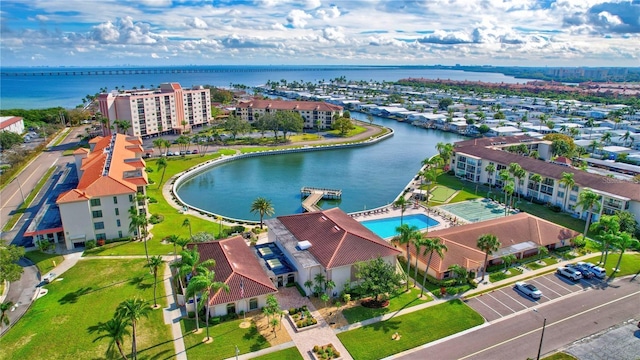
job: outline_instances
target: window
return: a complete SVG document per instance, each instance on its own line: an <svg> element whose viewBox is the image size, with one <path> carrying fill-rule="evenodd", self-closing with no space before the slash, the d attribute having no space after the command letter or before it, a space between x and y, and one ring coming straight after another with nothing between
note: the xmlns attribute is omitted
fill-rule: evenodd
<svg viewBox="0 0 640 360"><path fill-rule="evenodd" d="M118 216L119 216L119 208L115 208L115 215Z"/></svg>
<svg viewBox="0 0 640 360"><path fill-rule="evenodd" d="M249 310L254 310L258 308L258 300L257 298L253 298L249 300Z"/></svg>
<svg viewBox="0 0 640 360"><path fill-rule="evenodd" d="M118 236L119 238L123 238L123 234L122 231L118 231Z"/></svg>
<svg viewBox="0 0 640 360"><path fill-rule="evenodd" d="M118 202L117 196L113 196L113 200L114 204L117 204Z"/></svg>
<svg viewBox="0 0 640 360"><path fill-rule="evenodd" d="M94 229L96 230L100 230L105 228L104 226L104 222L98 222L94 223Z"/></svg>
<svg viewBox="0 0 640 360"><path fill-rule="evenodd" d="M98 211L92 211L92 217L95 218L101 218L103 215L101 210L96 210Z"/></svg>
<svg viewBox="0 0 640 360"><path fill-rule="evenodd" d="M106 234L104 233L98 233L100 234L96 234L96 240L106 240Z"/></svg>
<svg viewBox="0 0 640 360"><path fill-rule="evenodd" d="M134 197L131 193L129 196L129 201L132 202L134 201Z"/></svg>
<svg viewBox="0 0 640 360"><path fill-rule="evenodd" d="M236 308L235 303L230 303L226 305L227 310L227 314L237 313L236 312Z"/></svg>
<svg viewBox="0 0 640 360"><path fill-rule="evenodd" d="M117 227L121 227L121 220L119 219L116 220Z"/></svg>
<svg viewBox="0 0 640 360"><path fill-rule="evenodd" d="M94 199L91 199L90 201L90 205L93 206L100 206L101 204L100 199L98 198Z"/></svg>

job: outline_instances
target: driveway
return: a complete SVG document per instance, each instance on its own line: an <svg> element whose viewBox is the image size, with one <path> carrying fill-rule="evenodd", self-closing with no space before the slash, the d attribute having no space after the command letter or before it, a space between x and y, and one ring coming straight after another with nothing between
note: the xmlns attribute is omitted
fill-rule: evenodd
<svg viewBox="0 0 640 360"><path fill-rule="evenodd" d="M19 265L23 266L24 272L19 280L11 283L5 301L10 301L14 303L14 307L8 312L10 324L14 324L28 309L37 291L41 290L38 286L40 283L40 279L37 268L27 258L20 258ZM10 327L3 327L0 333L1 335L10 328Z"/></svg>

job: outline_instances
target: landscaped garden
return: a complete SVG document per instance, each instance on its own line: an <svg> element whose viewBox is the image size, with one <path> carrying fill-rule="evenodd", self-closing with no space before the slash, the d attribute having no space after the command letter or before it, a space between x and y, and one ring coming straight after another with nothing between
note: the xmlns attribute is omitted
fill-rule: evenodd
<svg viewBox="0 0 640 360"><path fill-rule="evenodd" d="M445 303L369 325L354 330L343 332L337 335L354 359L362 360L377 359L383 358L468 329L483 323L484 319L464 303L458 300L454 300ZM396 340L392 339L397 332Z"/></svg>
<svg viewBox="0 0 640 360"><path fill-rule="evenodd" d="M382 308L370 308L358 305L345 309L341 312L350 325L364 320L384 315L388 313L392 313L400 310L432 301L431 297L427 295L423 298L419 298L420 292L419 288L411 288L407 293L403 287L396 290L396 292L389 297L389 306Z"/></svg>
<svg viewBox="0 0 640 360"><path fill-rule="evenodd" d="M253 358L253 360L280 360L284 359L289 360L303 360L302 356L296 347L293 347L267 354Z"/></svg>
<svg viewBox="0 0 640 360"><path fill-rule="evenodd" d="M289 313L288 315L292 321L293 325L299 330L302 330L306 328L310 328L318 323L311 313L308 309L306 305L302 307L298 308L293 308L289 309Z"/></svg>
<svg viewBox="0 0 640 360"><path fill-rule="evenodd" d="M153 288L154 278L149 272L145 259L97 260L83 260L46 287L48 294L34 302L28 312L0 339L0 359L37 359L45 357L49 359L91 359L104 358L109 343L107 339L94 341L100 334L88 332L89 327L108 321L113 318L117 305L128 299L137 298L143 299L153 304ZM162 310L150 310L148 318L142 318L137 325L137 347L139 359L171 358L175 355L170 328L164 324ZM158 282L158 303L165 308L164 289L163 284ZM129 355L131 348L131 336L124 336L123 351Z"/></svg>
<svg viewBox="0 0 640 360"><path fill-rule="evenodd" d="M614 275L617 277L636 274L640 269L640 253L625 253L623 257L621 262L619 271ZM607 275L611 275L613 270L617 264L618 260L620 254L615 252L610 252L607 258L607 260L604 266L600 265L602 267L607 271ZM600 255L589 258L585 261L596 264L600 261Z"/></svg>
<svg viewBox="0 0 640 360"><path fill-rule="evenodd" d="M251 323L249 327L241 327L242 319L234 320L220 323L209 327L209 334L213 338L213 342L209 344L203 342L204 333L197 334L192 331L195 329L195 321L184 319L181 324L187 355L191 359L220 359L231 358L236 355L236 345L240 355L241 354L252 352L267 348L271 346L265 337L261 335L255 323ZM201 326L204 327L204 322L201 320Z"/></svg>

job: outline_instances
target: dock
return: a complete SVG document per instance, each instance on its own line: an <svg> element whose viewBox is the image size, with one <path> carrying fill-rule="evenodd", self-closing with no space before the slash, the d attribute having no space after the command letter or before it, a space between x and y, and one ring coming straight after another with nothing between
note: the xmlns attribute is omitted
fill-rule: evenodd
<svg viewBox="0 0 640 360"><path fill-rule="evenodd" d="M303 187L300 191L303 198L302 205L304 211L309 212L313 212L322 210L316 204L322 199L340 199L342 195L342 190L335 189L319 188L307 187Z"/></svg>

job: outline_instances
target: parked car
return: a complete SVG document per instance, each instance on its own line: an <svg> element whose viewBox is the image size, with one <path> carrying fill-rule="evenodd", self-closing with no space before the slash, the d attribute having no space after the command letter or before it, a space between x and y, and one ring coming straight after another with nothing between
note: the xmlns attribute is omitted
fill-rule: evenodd
<svg viewBox="0 0 640 360"><path fill-rule="evenodd" d="M568 278L574 281L578 281L582 278L582 274L578 271L568 267L558 267L556 272L560 275Z"/></svg>
<svg viewBox="0 0 640 360"><path fill-rule="evenodd" d="M603 268L591 263L581 262L579 262L575 264L581 266L588 268L591 272L593 272L595 276L596 277L602 279L606 277L606 270Z"/></svg>
<svg viewBox="0 0 640 360"><path fill-rule="evenodd" d="M56 274L52 272L46 275L42 278L43 283L48 284L55 279L56 275Z"/></svg>
<svg viewBox="0 0 640 360"><path fill-rule="evenodd" d="M584 279L590 279L594 277L595 275L589 268L583 265L574 264L570 264L566 266L568 267L575 270L580 272Z"/></svg>
<svg viewBox="0 0 640 360"><path fill-rule="evenodd" d="M523 282L516 282L515 287L515 289L530 297L534 299L540 299L542 295L542 292L535 287L534 285Z"/></svg>
<svg viewBox="0 0 640 360"><path fill-rule="evenodd" d="M198 154L198 150L196 149L192 151L192 154Z"/></svg>

